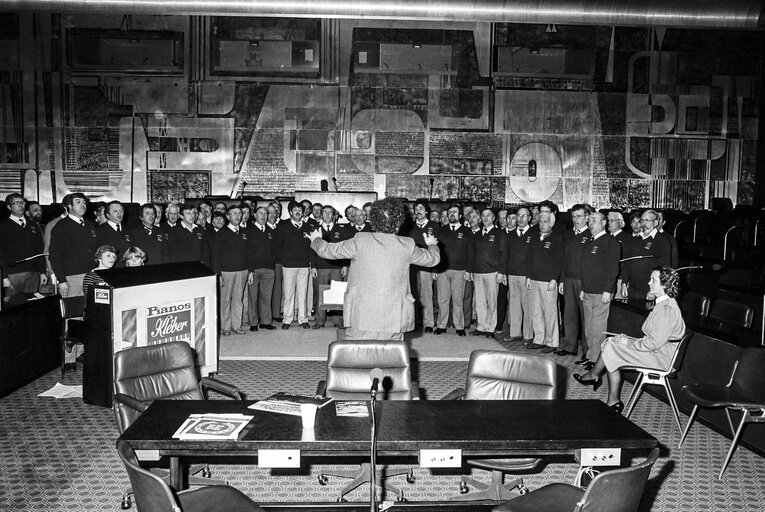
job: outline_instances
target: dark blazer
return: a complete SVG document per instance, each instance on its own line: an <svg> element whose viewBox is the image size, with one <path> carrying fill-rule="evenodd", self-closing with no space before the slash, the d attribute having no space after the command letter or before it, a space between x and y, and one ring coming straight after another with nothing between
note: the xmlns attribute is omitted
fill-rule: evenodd
<svg viewBox="0 0 765 512"><path fill-rule="evenodd" d="M0 254L0 266L3 276L16 273L29 272L45 273L45 258L41 256L24 262L14 263L19 260L43 253L44 245L40 226L36 222L25 219L23 228L15 221L8 218L0 223L0 244L3 250Z"/></svg>

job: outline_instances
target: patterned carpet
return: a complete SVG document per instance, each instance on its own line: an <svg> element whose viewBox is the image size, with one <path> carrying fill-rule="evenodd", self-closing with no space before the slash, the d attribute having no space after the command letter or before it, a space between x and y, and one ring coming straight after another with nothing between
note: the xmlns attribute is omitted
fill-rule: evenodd
<svg viewBox="0 0 765 512"><path fill-rule="evenodd" d="M0 476L0 511L100 511L119 510L122 491L129 483L114 448L117 431L111 410L85 405L78 399L59 400L35 397L56 383L60 373L55 370L22 389L0 400L0 451L4 466ZM680 437L668 406L650 395L644 395L632 416L635 422L656 436L665 448L655 467L641 506L642 511L761 511L765 498L765 460L744 448L739 448L723 480L715 478L730 441L700 424L695 425L682 449L675 448ZM254 466L234 466L214 465L213 477L224 479L255 499L265 501L334 500L346 480L331 477L328 486L319 485L316 478L324 466L315 467L296 472L261 470ZM221 361L219 378L242 388L250 398L261 398L285 389L301 393L311 393L325 372L324 363L317 361ZM414 371L426 398L437 399L465 382L466 362L414 362ZM394 478L405 490L408 499L440 500L457 493L459 478L457 474L434 474L417 468L415 484L406 484L403 476ZM541 472L524 478L531 489L556 481L571 482L578 468L572 461L560 460L549 464ZM567 398L605 398L605 386L595 394L577 385L567 390ZM80 370L67 374L64 384L78 384L82 376ZM556 357L570 375L574 357ZM348 496L351 501L364 501L367 491L356 491ZM473 476L485 480L488 473L477 470ZM624 397L631 389L626 384Z"/></svg>

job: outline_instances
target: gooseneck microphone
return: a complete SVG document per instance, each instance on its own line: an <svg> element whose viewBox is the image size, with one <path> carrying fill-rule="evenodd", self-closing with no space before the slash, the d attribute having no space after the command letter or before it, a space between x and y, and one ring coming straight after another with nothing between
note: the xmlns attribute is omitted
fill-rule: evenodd
<svg viewBox="0 0 765 512"><path fill-rule="evenodd" d="M643 255L641 256L637 256L620 259L620 262L622 262L640 259L658 259L658 257L654 255Z"/></svg>
<svg viewBox="0 0 765 512"><path fill-rule="evenodd" d="M377 479L376 466L377 433L376 418L376 398L380 383L384 376L383 371L379 368L375 368L370 371L369 376L372 383L370 391L371 395L370 412L370 470L370 512L377 512L376 495L376 483Z"/></svg>
<svg viewBox="0 0 765 512"><path fill-rule="evenodd" d="M682 271L707 271L718 272L724 270L724 264L714 263L716 264L700 265L694 265L682 267L675 269L677 272Z"/></svg>
<svg viewBox="0 0 765 512"><path fill-rule="evenodd" d="M369 377L372 383L370 391L372 398L375 398L377 394L379 389L379 385L384 376L382 370L379 368L375 368L370 371Z"/></svg>

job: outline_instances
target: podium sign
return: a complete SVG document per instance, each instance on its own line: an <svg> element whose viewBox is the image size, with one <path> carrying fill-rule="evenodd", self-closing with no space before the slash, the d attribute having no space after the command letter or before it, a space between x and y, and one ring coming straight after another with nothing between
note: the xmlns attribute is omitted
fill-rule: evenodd
<svg viewBox="0 0 765 512"><path fill-rule="evenodd" d="M96 285L88 302L86 317L88 335L92 342L87 344L83 396L86 402L98 405L111 406L113 354L124 349L180 341L188 343L196 352L196 364L202 377L218 371L217 322L217 279L212 271L200 263L192 262L106 270L97 272L105 284ZM99 346L101 354L94 360L89 357L91 345ZM98 370L104 366L109 368L108 376ZM103 374L94 380L87 377ZM94 368L88 364L89 359L93 361ZM88 390L92 382L94 387Z"/></svg>

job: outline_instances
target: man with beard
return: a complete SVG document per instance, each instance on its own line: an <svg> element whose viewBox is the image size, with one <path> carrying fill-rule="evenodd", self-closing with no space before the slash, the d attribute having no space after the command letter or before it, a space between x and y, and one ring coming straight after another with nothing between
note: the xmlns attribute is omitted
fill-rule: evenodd
<svg viewBox="0 0 765 512"><path fill-rule="evenodd" d="M452 322L458 336L465 336L466 321L464 315L463 305L466 279L472 256L474 238L471 230L462 224L461 209L458 205L453 205L447 209L449 224L441 228L439 242L442 249L442 257L436 275L436 282L439 310L437 324L434 334L439 335L444 333L449 319L450 304L451 304Z"/></svg>

